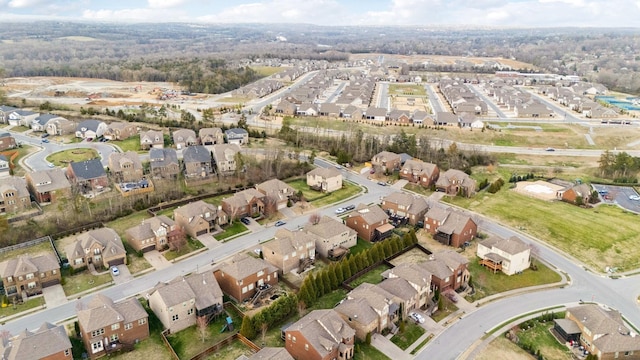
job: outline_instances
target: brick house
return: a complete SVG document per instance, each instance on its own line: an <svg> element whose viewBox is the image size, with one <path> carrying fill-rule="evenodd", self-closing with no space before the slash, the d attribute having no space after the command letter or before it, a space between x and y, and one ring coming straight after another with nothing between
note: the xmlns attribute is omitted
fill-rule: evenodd
<svg viewBox="0 0 640 360"><path fill-rule="evenodd" d="M152 148L159 149L164 148L164 135L161 131L149 130L140 134L140 146L142 150L147 150Z"/></svg>
<svg viewBox="0 0 640 360"><path fill-rule="evenodd" d="M121 122L111 122L107 127L103 135L104 139L115 140L124 140L137 134L137 126L131 123Z"/></svg>
<svg viewBox="0 0 640 360"><path fill-rule="evenodd" d="M359 204L354 211L350 213L345 223L348 227L356 231L359 237L370 242L380 241L391 235L394 226L390 224L388 215L377 205L371 205Z"/></svg>
<svg viewBox="0 0 640 360"><path fill-rule="evenodd" d="M420 160L412 159L405 161L399 173L400 178L404 179L412 183L418 184L424 187L429 187L437 181L440 172L438 167L434 164L424 162Z"/></svg>
<svg viewBox="0 0 640 360"><path fill-rule="evenodd" d="M91 359L97 358L123 347L133 349L133 345L149 336L148 314L136 298L132 298L115 304L111 298L101 294L96 294L90 301L87 306L78 310L77 315L81 338Z"/></svg>
<svg viewBox="0 0 640 360"><path fill-rule="evenodd" d="M209 320L223 312L223 293L212 273L208 271L203 273L196 273L183 277L178 277L167 283L158 283L150 292L148 296L150 307L164 326L172 332L177 332L195 324L197 317L205 316Z"/></svg>
<svg viewBox="0 0 640 360"><path fill-rule="evenodd" d="M453 210L434 207L425 213L424 227L429 233L433 235L433 238L443 244L457 248L462 246L466 242L470 241L477 235L477 224L472 220L470 216L464 214Z"/></svg>
<svg viewBox="0 0 640 360"><path fill-rule="evenodd" d="M354 329L356 338L364 341L368 333L380 333L385 329L393 327L393 322L398 319L399 303L395 301L395 296L374 284L363 283L348 293L345 299L338 305L334 309L347 324Z"/></svg>
<svg viewBox="0 0 640 360"><path fill-rule="evenodd" d="M219 231L221 225L227 224L228 220L228 216L222 209L206 202L200 200L181 206L174 210L174 217L175 223L185 230L185 232L194 238L198 236Z"/></svg>
<svg viewBox="0 0 640 360"><path fill-rule="evenodd" d="M29 191L39 204L48 203L54 203L61 199L69 198L71 194L71 185L63 169L56 168L56 169L41 170L27 173L25 177Z"/></svg>
<svg viewBox="0 0 640 360"><path fill-rule="evenodd" d="M531 263L531 247L525 243L518 237L513 236L507 239L496 237L491 237L478 243L477 251L477 255L480 259L480 264L492 269L494 272L501 271L507 275L511 275L522 272L530 267Z"/></svg>
<svg viewBox="0 0 640 360"><path fill-rule="evenodd" d="M471 179L467 174L459 170L454 169L450 169L439 175L438 179L436 182L436 190L439 191L444 192L449 195L455 196L459 194L468 197L470 197L475 194L477 185L475 180Z"/></svg>
<svg viewBox="0 0 640 360"><path fill-rule="evenodd" d="M70 265L76 269L91 265L97 269L101 267L106 268L117 265L126 264L126 251L122 243L120 236L111 228L99 228L80 234L73 243L69 244L65 249L65 252Z"/></svg>
<svg viewBox="0 0 640 360"><path fill-rule="evenodd" d="M198 141L195 131L188 129L179 129L174 131L172 135L173 139L173 142L177 150L183 149L190 146L197 145Z"/></svg>
<svg viewBox="0 0 640 360"><path fill-rule="evenodd" d="M243 170L241 169L237 169L236 156L240 151L240 147L235 144L217 144L211 146L212 150L212 155L214 160L217 173L223 175L233 174L236 170Z"/></svg>
<svg viewBox="0 0 640 360"><path fill-rule="evenodd" d="M294 359L315 360L345 360L353 358L354 354L355 330L350 327L332 308L325 310L314 310L302 318L285 329L285 347Z"/></svg>
<svg viewBox="0 0 640 360"><path fill-rule="evenodd" d="M303 231L293 231L283 228L276 231L274 239L263 244L261 248L263 259L279 269L280 274L286 274L295 269L299 273L315 261L316 243L316 236Z"/></svg>
<svg viewBox="0 0 640 360"><path fill-rule="evenodd" d="M411 225L415 225L419 222L423 222L426 213L428 209L428 205L424 197L416 196L401 192L395 192L388 195L382 199L381 208L390 215L406 219Z"/></svg>
<svg viewBox="0 0 640 360"><path fill-rule="evenodd" d="M469 259L452 250L444 250L432 254L429 260L417 264L432 274L431 283L434 291L437 289L442 293L448 290L456 290L460 288L467 288L470 275L468 268Z"/></svg>
<svg viewBox="0 0 640 360"><path fill-rule="evenodd" d="M199 139L201 145L209 145L224 144L224 134L220 128L203 128L199 130Z"/></svg>
<svg viewBox="0 0 640 360"><path fill-rule="evenodd" d="M108 159L110 172L114 181L119 183L124 182L137 182L143 179L143 170L141 161L137 153L133 151L128 151L123 153L113 152L110 154Z"/></svg>
<svg viewBox="0 0 640 360"><path fill-rule="evenodd" d="M171 148L151 148L149 152L150 166L150 171L152 176L157 179L176 179L180 172L180 164L177 155L176 150Z"/></svg>
<svg viewBox="0 0 640 360"><path fill-rule="evenodd" d="M594 191L589 184L579 184L568 189L562 193L561 199L566 202L577 205L582 204L588 204L591 194Z"/></svg>
<svg viewBox="0 0 640 360"><path fill-rule="evenodd" d="M416 307L423 309L429 305L432 296L431 283L432 274L422 267L413 263L403 263L382 273L383 278L387 279L400 278L408 282L415 291L417 296ZM405 309L410 310L410 309L405 307Z"/></svg>
<svg viewBox="0 0 640 360"><path fill-rule="evenodd" d="M337 169L333 168L325 168L319 167L309 171L306 175L306 179L307 185L311 187L312 189L328 193L341 189L343 180L342 174Z"/></svg>
<svg viewBox="0 0 640 360"><path fill-rule="evenodd" d="M78 162L70 162L67 168L67 178L70 180L71 184L79 188L82 193L86 193L92 191L99 191L107 187L109 182L107 175L103 166L99 159L94 159Z"/></svg>
<svg viewBox="0 0 640 360"><path fill-rule="evenodd" d="M176 225L174 221L163 215L159 215L148 219L144 219L141 224L125 230L125 238L129 245L137 251L147 252L153 250L162 250L167 247L172 237L177 236L181 236L185 233L183 229Z"/></svg>
<svg viewBox="0 0 640 360"><path fill-rule="evenodd" d="M371 160L371 163L374 169L383 171L384 172L392 172L400 169L401 165L401 159L400 155L395 153L386 151L382 151L374 156Z"/></svg>
<svg viewBox="0 0 640 360"><path fill-rule="evenodd" d="M221 203L223 209L229 216L230 220L235 220L235 219L247 216L257 216L263 214L265 205L264 203L265 195L259 191L253 188L248 189L236 192L233 196L223 199Z"/></svg>
<svg viewBox="0 0 640 360"><path fill-rule="evenodd" d="M53 254L46 254L31 257L33 256L26 255L11 259L0 263L0 276L2 280L4 291L4 296L21 298L41 294L43 288L61 283L60 265Z"/></svg>
<svg viewBox="0 0 640 360"><path fill-rule="evenodd" d="M278 283L278 269L262 259L258 259L246 254L237 254L230 261L221 265L218 269L214 270L215 277L224 293L238 302L242 302L246 300L251 299L270 289Z"/></svg>
<svg viewBox="0 0 640 360"><path fill-rule="evenodd" d="M9 213L16 213L30 208L31 204L30 196L25 179L14 176L3 177L0 183L0 214Z"/></svg>
<svg viewBox="0 0 640 360"><path fill-rule="evenodd" d="M400 308L395 310L395 316L401 316L406 319L411 311L419 308L420 300L419 294L411 285L408 281L403 278L398 277L394 278L387 278L378 284L377 287L393 295L392 301Z"/></svg>
<svg viewBox="0 0 640 360"><path fill-rule="evenodd" d="M348 226L333 218L325 215L316 224L308 223L304 228L305 232L315 235L316 239L315 249L319 255L325 257L333 257L357 244L357 232Z"/></svg>
<svg viewBox="0 0 640 360"><path fill-rule="evenodd" d="M16 147L16 142L14 138L10 133L6 132L2 132L1 134L0 132L0 151L6 150L8 149L12 149Z"/></svg>
<svg viewBox="0 0 640 360"><path fill-rule="evenodd" d="M23 359L67 360L72 360L72 346L64 325L57 326L51 323L45 322L37 330L33 331L25 330L15 337L8 339L0 339L0 355L2 359L10 360Z"/></svg>
<svg viewBox="0 0 640 360"><path fill-rule="evenodd" d="M274 204L277 210L281 209L287 206L290 197L296 193L295 189L289 185L278 179L272 179L256 185L256 189L266 195L266 201Z"/></svg>
<svg viewBox="0 0 640 360"><path fill-rule="evenodd" d="M212 162L212 156L209 150L201 145L187 146L183 151L183 158L184 174L185 178L203 178L210 177L214 172Z"/></svg>

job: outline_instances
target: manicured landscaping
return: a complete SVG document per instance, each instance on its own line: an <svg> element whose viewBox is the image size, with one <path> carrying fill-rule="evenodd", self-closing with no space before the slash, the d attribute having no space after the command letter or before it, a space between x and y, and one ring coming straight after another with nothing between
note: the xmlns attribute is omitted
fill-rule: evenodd
<svg viewBox="0 0 640 360"><path fill-rule="evenodd" d="M30 128L25 126L19 125L21 126L15 126L11 128L11 131L18 132L22 133L30 129Z"/></svg>
<svg viewBox="0 0 640 360"><path fill-rule="evenodd" d="M136 135L131 137L124 140L120 140L110 141L109 143L116 145L121 148L123 152L129 151L133 151L137 152L141 150L140 147L140 135Z"/></svg>
<svg viewBox="0 0 640 360"><path fill-rule="evenodd" d="M419 350L423 347L433 338L433 334L430 334L430 335L414 348L411 352L412 355L416 354Z"/></svg>
<svg viewBox="0 0 640 360"><path fill-rule="evenodd" d="M65 150L51 154L45 160L57 166L65 167L71 162L78 162L96 158L98 158L98 154L96 150L87 148L78 148L74 149Z"/></svg>
<svg viewBox="0 0 640 360"><path fill-rule="evenodd" d="M186 255L199 249L204 248L204 246L199 240L188 237L188 241L182 248L180 251L174 251L170 250L163 253L166 259L170 261L184 255Z"/></svg>
<svg viewBox="0 0 640 360"><path fill-rule="evenodd" d="M412 322L407 322L405 326L404 332L399 332L391 338L391 342L393 343L403 350L406 349L423 335L425 331L422 327Z"/></svg>
<svg viewBox="0 0 640 360"><path fill-rule="evenodd" d="M66 295L68 296L83 292L112 282L112 277L109 272L99 275L92 275L88 269L71 275L66 275L68 274L67 270L63 270L62 274L63 276L63 288ZM103 269L97 269L100 271L108 271Z"/></svg>
<svg viewBox="0 0 640 360"><path fill-rule="evenodd" d="M340 288L333 291L317 299L313 305L307 310L310 311L320 309L331 309L335 307L337 303L344 299L348 292L344 289Z"/></svg>
<svg viewBox="0 0 640 360"><path fill-rule="evenodd" d="M411 183L407 183L404 187L404 189L415 193L421 195L426 196L430 196L433 192L431 191L427 188L417 184Z"/></svg>
<svg viewBox="0 0 640 360"><path fill-rule="evenodd" d="M214 237L218 240L224 240L237 235L246 231L248 231L247 227L242 223L238 220L237 220L231 225L227 225L223 232Z"/></svg>
<svg viewBox="0 0 640 360"><path fill-rule="evenodd" d="M316 207L320 207L331 204L336 203L353 196L357 194L361 191L360 187L351 183L344 181L342 189L333 192L328 194L313 190L307 185L305 179L297 179L287 183L297 191L301 191L305 199Z"/></svg>
<svg viewBox="0 0 640 360"><path fill-rule="evenodd" d="M392 360L377 349L371 345L367 345L366 343L357 343L357 351L355 351L353 359L358 360Z"/></svg>
<svg viewBox="0 0 640 360"><path fill-rule="evenodd" d="M349 249L351 254L354 255L359 253L372 247L371 243L360 238L357 239L357 244Z"/></svg>
<svg viewBox="0 0 640 360"><path fill-rule="evenodd" d="M435 322L439 322L444 319L451 314L458 310L458 307L445 296L444 295L440 295L442 299L442 308L437 310L431 317Z"/></svg>
<svg viewBox="0 0 640 360"><path fill-rule="evenodd" d="M381 282L383 279L381 274L385 271L389 269L388 265L382 264L354 280L349 285L354 288L358 286L363 283L377 284Z"/></svg>
<svg viewBox="0 0 640 360"><path fill-rule="evenodd" d="M408 96L426 96L426 91L424 87L419 85L406 84L389 84L389 95Z"/></svg>
<svg viewBox="0 0 640 360"><path fill-rule="evenodd" d="M30 299L25 302L15 304L15 305L11 303L7 304L2 304L2 307L0 307L0 319L5 317L14 315L40 306L45 304L44 296L43 297L35 298Z"/></svg>
<svg viewBox="0 0 640 360"><path fill-rule="evenodd" d="M572 357L571 353L567 347L559 343L551 333L550 330L553 326L553 322L542 323L535 321L531 322L534 324L531 328L522 330L517 332L518 340L518 345L524 349L530 349L536 353L539 349L539 354L546 359L570 360Z"/></svg>

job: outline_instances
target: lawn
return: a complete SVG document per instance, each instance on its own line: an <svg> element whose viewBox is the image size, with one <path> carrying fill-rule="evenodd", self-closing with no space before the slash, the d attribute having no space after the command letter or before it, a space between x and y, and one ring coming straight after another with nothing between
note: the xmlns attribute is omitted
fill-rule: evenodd
<svg viewBox="0 0 640 360"><path fill-rule="evenodd" d="M127 267L130 273L133 275L137 274L143 271L152 267L150 263L142 256L138 256L135 252L131 252L127 249L128 254L127 255Z"/></svg>
<svg viewBox="0 0 640 360"><path fill-rule="evenodd" d="M458 310L457 306L449 300L446 296L442 295L441 295L443 307L442 309L438 309L431 317L435 322L439 322L451 314Z"/></svg>
<svg viewBox="0 0 640 360"><path fill-rule="evenodd" d="M377 349L371 345L367 345L366 343L357 343L359 351L355 352L353 359L356 360L392 360Z"/></svg>
<svg viewBox="0 0 640 360"><path fill-rule="evenodd" d="M21 126L15 126L11 128L11 131L18 132L22 133L30 129L30 128L25 126L19 125Z"/></svg>
<svg viewBox="0 0 640 360"><path fill-rule="evenodd" d="M350 286L354 288L358 286L363 283L378 284L383 280L381 273L389 269L388 265L382 264L374 268L370 271L359 277L349 284Z"/></svg>
<svg viewBox="0 0 640 360"><path fill-rule="evenodd" d="M426 196L430 196L433 192L431 191L427 188L417 184L411 183L407 183L404 187L404 189L415 193L421 195Z"/></svg>
<svg viewBox="0 0 640 360"><path fill-rule="evenodd" d="M167 339L175 351L181 359L190 359L195 355L210 347L211 345L220 341L232 335L234 333L228 331L220 332L226 323L226 313L224 316L220 316L212 321L208 326L204 341L203 343L202 338L195 325L168 336ZM238 318L233 321L236 325L236 331L239 330L241 322Z"/></svg>
<svg viewBox="0 0 640 360"><path fill-rule="evenodd" d="M35 308L44 304L45 302L44 297L34 298L30 299L25 302L18 304L14 305L10 303L5 307L0 307L0 319L5 317L10 316Z"/></svg>
<svg viewBox="0 0 640 360"><path fill-rule="evenodd" d="M184 255L188 254L204 247L204 246L199 240L189 237L187 242L180 251L176 252L177 251L165 251L163 254L167 260L171 261L172 260Z"/></svg>
<svg viewBox="0 0 640 360"><path fill-rule="evenodd" d="M141 224L144 219L148 219L151 216L145 211L139 211L123 217L121 217L105 224L107 228L108 227L113 229L123 238L126 230L133 227Z"/></svg>
<svg viewBox="0 0 640 360"><path fill-rule="evenodd" d="M604 271L606 266L616 267L622 272L640 267L640 247L635 246L640 240L640 222L637 215L625 211L615 206L601 205L592 209L586 209L562 202L549 202L535 199L504 189L495 194L482 193L470 199L457 198L445 198L444 200L488 216L500 222L528 233L547 242L600 271Z"/></svg>
<svg viewBox="0 0 640 360"><path fill-rule="evenodd" d="M267 77L280 72L284 71L286 69L283 67L263 66L251 66L250 68L255 71L262 76L263 76Z"/></svg>
<svg viewBox="0 0 640 360"><path fill-rule="evenodd" d="M28 155L37 151L37 147L27 145L23 145L15 149L7 151L10 152L16 151L19 153L12 162L14 166L14 176L24 176L26 171L25 169L21 167L20 163L20 159Z"/></svg>
<svg viewBox="0 0 640 360"><path fill-rule="evenodd" d="M123 152L129 151L133 151L137 152L140 151L140 135L136 135L124 140L109 141L111 143L118 146L122 149Z"/></svg>
<svg viewBox="0 0 640 360"><path fill-rule="evenodd" d="M224 240L237 235L246 231L248 231L247 227L242 223L239 221L234 221L234 223L233 224L226 227L223 232L215 236L216 240Z"/></svg>
<svg viewBox="0 0 640 360"><path fill-rule="evenodd" d="M20 248L10 251L0 253L0 262L2 262L11 259L17 258L22 255L28 254L33 256L38 255L45 253L49 253L53 254L53 250L49 241L43 242L32 246Z"/></svg>
<svg viewBox="0 0 640 360"><path fill-rule="evenodd" d="M562 344L560 344L550 332L550 330L554 324L542 323L535 321L533 327L529 329L516 332L519 340L518 345L529 345L532 349L539 350L542 357L546 359L550 359L567 360L572 359L571 352Z"/></svg>
<svg viewBox="0 0 640 360"><path fill-rule="evenodd" d="M350 250L350 254L355 255L372 247L372 243L371 243L360 238L357 239L357 244L349 249Z"/></svg>
<svg viewBox="0 0 640 360"><path fill-rule="evenodd" d="M318 299L316 301L313 306L309 307L309 311L320 309L331 309L335 307L337 303L344 299L348 293L345 289L339 288L330 293L326 294Z"/></svg>
<svg viewBox="0 0 640 360"><path fill-rule="evenodd" d="M235 360L244 355L250 357L253 353L250 348L245 345L239 340L236 339L230 344L222 348L205 359L210 360Z"/></svg>
<svg viewBox="0 0 640 360"><path fill-rule="evenodd" d="M112 275L108 272L101 275L93 275L87 270L82 271L73 275L65 275L66 271L63 269L63 288L66 295L69 296L89 290L105 284L112 283Z"/></svg>
<svg viewBox="0 0 640 360"><path fill-rule="evenodd" d="M96 150L92 149L84 148L73 149L65 150L51 154L45 160L52 163L56 166L66 167L70 162L79 162L91 159L98 158L98 154Z"/></svg>
<svg viewBox="0 0 640 360"><path fill-rule="evenodd" d="M422 336L426 332L423 328L411 321L407 321L404 332L399 332L391 338L391 342L398 346L403 350L407 349L407 348Z"/></svg>
<svg viewBox="0 0 640 360"><path fill-rule="evenodd" d="M297 179L287 183L294 188L296 192L301 191L305 199L309 202L313 201L326 195L321 192L311 189L307 184L305 179Z"/></svg>
<svg viewBox="0 0 640 360"><path fill-rule="evenodd" d="M408 96L426 96L426 91L423 86L417 85L411 85L389 84L389 95Z"/></svg>
<svg viewBox="0 0 640 360"><path fill-rule="evenodd" d="M328 194L322 193L311 189L306 183L306 179L298 179L287 183L297 191L301 191L305 199L316 207L320 207L336 203L353 196L357 194L361 191L360 187L344 180L342 189L333 192Z"/></svg>
<svg viewBox="0 0 640 360"><path fill-rule="evenodd" d="M535 360L533 356L526 352L517 345L503 336L500 336L493 340L481 353L476 356L476 360Z"/></svg>
<svg viewBox="0 0 640 360"><path fill-rule="evenodd" d="M485 267L479 264L478 258L470 261L469 268L475 293L467 298L470 302L495 294L500 293L514 289L538 285L555 283L561 281L561 276L551 269L538 261L534 261L538 270L526 269L523 273L509 276L501 272L494 273Z"/></svg>

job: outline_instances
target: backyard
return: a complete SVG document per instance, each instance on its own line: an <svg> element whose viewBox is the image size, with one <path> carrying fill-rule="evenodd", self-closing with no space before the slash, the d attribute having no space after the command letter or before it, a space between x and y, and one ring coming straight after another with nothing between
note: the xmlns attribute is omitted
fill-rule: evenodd
<svg viewBox="0 0 640 360"><path fill-rule="evenodd" d="M12 259L18 258L19 256L26 255L34 256L39 255L46 253L53 254L53 250L49 241L45 241L38 244L31 246L20 248L5 252L0 252L0 262L6 261Z"/></svg>
<svg viewBox="0 0 640 360"><path fill-rule="evenodd" d="M378 266L352 281L349 285L354 288L358 286L363 283L377 284L381 282L383 279L381 274L385 271L389 269L388 265L382 264Z"/></svg>
<svg viewBox="0 0 640 360"><path fill-rule="evenodd" d="M568 348L558 342L555 337L551 334L550 330L553 326L553 323L550 324L533 321L533 327L517 331L518 343L519 346L531 348L536 353L538 349L541 356L546 359L569 360L573 358Z"/></svg>
<svg viewBox="0 0 640 360"><path fill-rule="evenodd" d="M140 135L136 135L123 140L117 140L109 142L115 145L116 145L121 148L123 152L129 151L133 151L137 152L140 151Z"/></svg>
<svg viewBox="0 0 640 360"><path fill-rule="evenodd" d="M178 355L180 359L190 359L195 355L203 351L212 345L232 335L235 331L239 330L242 321L239 317L233 319L235 330L231 332L222 330L226 323L226 317L229 316L225 313L208 324L204 342L196 326L195 325L168 336L167 338L174 350Z"/></svg>
<svg viewBox="0 0 640 360"><path fill-rule="evenodd" d="M98 158L98 154L96 150L92 149L82 148L78 148L76 149L72 149L60 151L52 154L45 159L56 166L66 167L70 162L79 162L91 159Z"/></svg>
<svg viewBox="0 0 640 360"><path fill-rule="evenodd" d="M297 191L301 191L305 199L316 207L320 207L331 204L336 203L351 197L357 194L361 191L360 187L344 180L342 189L333 192L328 194L313 190L307 185L305 179L298 179L287 183Z"/></svg>

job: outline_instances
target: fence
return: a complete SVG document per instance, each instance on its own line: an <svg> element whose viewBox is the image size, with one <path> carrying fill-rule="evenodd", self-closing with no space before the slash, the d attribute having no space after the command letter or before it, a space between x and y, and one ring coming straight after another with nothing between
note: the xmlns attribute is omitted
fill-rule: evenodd
<svg viewBox="0 0 640 360"><path fill-rule="evenodd" d="M171 355L171 357L175 360L180 360L180 359L177 354L174 350L166 337L166 336L170 334L170 331L171 330L167 329L161 332L161 338L163 342L169 351Z"/></svg>
<svg viewBox="0 0 640 360"><path fill-rule="evenodd" d="M36 211L32 211L28 213L16 216L8 219L7 221L9 224L29 219L39 215L43 215L43 211L42 209L37 202L33 202L30 204L38 209Z"/></svg>
<svg viewBox="0 0 640 360"><path fill-rule="evenodd" d="M247 188L241 188L233 189L212 193L203 194L184 199L175 201L167 203L163 203L151 208L147 209L147 211L151 216L155 216L156 213L163 210L188 204L195 201L201 200L212 197L222 195L233 194L239 191L245 190Z"/></svg>
<svg viewBox="0 0 640 360"><path fill-rule="evenodd" d="M43 237L32 240L14 245L9 246L2 248L0 248L0 254L3 253L9 252L18 249L33 246L41 243L46 241L50 241L50 240L49 236L44 236L46 237Z"/></svg>

